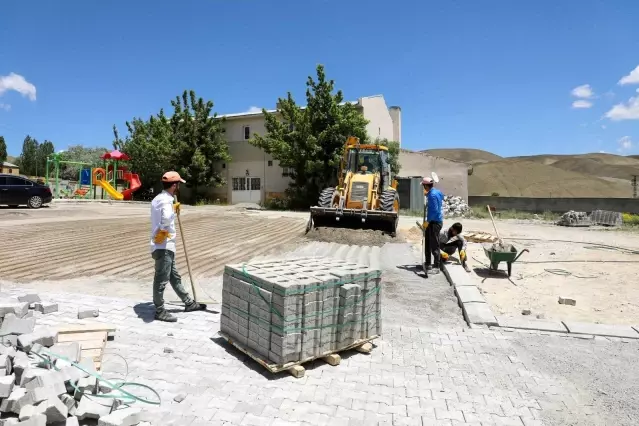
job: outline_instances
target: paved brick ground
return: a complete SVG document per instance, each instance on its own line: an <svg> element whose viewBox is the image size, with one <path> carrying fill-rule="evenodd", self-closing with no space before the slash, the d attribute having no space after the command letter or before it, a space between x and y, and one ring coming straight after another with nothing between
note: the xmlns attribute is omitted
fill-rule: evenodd
<svg viewBox="0 0 639 426"><path fill-rule="evenodd" d="M155 417L153 425L376 425L490 425L601 424L590 398L566 380L543 371L520 358L514 340L528 338L525 333L462 328L432 329L425 327L387 327L372 354L345 353L340 366L332 367L320 361L308 365L306 377L297 380L287 374L273 375L218 339L219 314L206 312L186 314L178 312L179 322L175 324L152 322L153 309L148 303L136 304L128 300L59 293L42 295L61 304L59 312L38 317L38 324L85 323L95 321L112 323L119 329L115 340L108 343L105 365L119 358L107 354L119 354L127 360L129 371L127 380L152 385L162 396L162 406L147 408ZM100 307L100 317L92 320L76 320L77 308L83 306ZM575 339L553 336L568 345ZM179 393L186 398L180 403L173 401ZM165 348L173 350L165 354Z"/></svg>

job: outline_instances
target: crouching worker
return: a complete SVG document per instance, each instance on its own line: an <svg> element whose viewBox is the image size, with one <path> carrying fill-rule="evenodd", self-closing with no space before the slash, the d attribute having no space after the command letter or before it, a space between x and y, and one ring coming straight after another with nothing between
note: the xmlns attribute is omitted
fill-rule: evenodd
<svg viewBox="0 0 639 426"><path fill-rule="evenodd" d="M467 254L466 256L467 243L461 234L463 229L462 224L460 223L454 223L450 228L441 231L439 237L439 244L442 262L448 261L450 255L454 255L456 251L459 251L459 259L462 265L466 265Z"/></svg>

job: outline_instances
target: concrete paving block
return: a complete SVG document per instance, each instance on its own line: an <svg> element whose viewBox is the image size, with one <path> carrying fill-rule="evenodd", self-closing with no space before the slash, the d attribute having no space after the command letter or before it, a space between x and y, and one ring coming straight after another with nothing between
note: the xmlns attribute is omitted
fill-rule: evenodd
<svg viewBox="0 0 639 426"><path fill-rule="evenodd" d="M102 398L98 399L85 395L81 399L75 410L75 415L79 420L90 419L99 419L100 417L109 415L111 408L111 399Z"/></svg>
<svg viewBox="0 0 639 426"><path fill-rule="evenodd" d="M18 337L18 345L22 348L27 352L30 352L34 344L39 344L45 347L50 347L57 343L58 332L51 328L46 327L28 334L23 334Z"/></svg>
<svg viewBox="0 0 639 426"><path fill-rule="evenodd" d="M24 388L28 390L33 390L39 388L46 388L53 392L58 396L66 392L66 387L64 384L64 376L59 372L55 370L43 370L46 372L38 374L31 380L25 381Z"/></svg>
<svg viewBox="0 0 639 426"><path fill-rule="evenodd" d="M41 302L39 295L34 293L29 293L31 294L21 295L23 296L18 296L18 301L23 302L25 302L31 304Z"/></svg>
<svg viewBox="0 0 639 426"><path fill-rule="evenodd" d="M77 402L73 397L67 394L64 394L60 396L60 398L61 402L66 406L68 411L70 415L75 415L74 412Z"/></svg>
<svg viewBox="0 0 639 426"><path fill-rule="evenodd" d="M50 302L37 302L34 307L36 311L38 311L43 314L47 314L55 312L59 311L58 310L58 304Z"/></svg>
<svg viewBox="0 0 639 426"><path fill-rule="evenodd" d="M51 388L44 387L42 388L37 388L29 390L28 393L30 397L34 404L38 404L48 399L54 398L58 398L58 394ZM64 391L61 395L65 395Z"/></svg>
<svg viewBox="0 0 639 426"><path fill-rule="evenodd" d="M0 373L4 373L4 376L8 375L12 373L12 361L8 354L3 354L1 355L0 356Z"/></svg>
<svg viewBox="0 0 639 426"><path fill-rule="evenodd" d="M60 426L80 426L79 421L77 417L73 416L66 419L66 422L63 424L58 425Z"/></svg>
<svg viewBox="0 0 639 426"><path fill-rule="evenodd" d="M458 287L455 287L455 292L457 295L460 303L467 303L471 302L484 303L486 302L484 298L477 287L473 286L462 286Z"/></svg>
<svg viewBox="0 0 639 426"><path fill-rule="evenodd" d="M27 313L29 308L29 303L25 302L20 302L18 299L11 298L7 299L0 299L0 318L4 318L8 314L13 314L20 318L24 317Z"/></svg>
<svg viewBox="0 0 639 426"><path fill-rule="evenodd" d="M98 426L133 426L139 424L141 420L141 412L140 408L136 407L130 407L113 411L111 414L101 417L98 422Z"/></svg>
<svg viewBox="0 0 639 426"><path fill-rule="evenodd" d="M489 304L483 303L470 302L462 304L462 308L466 321L472 324L498 325L497 321L495 317L490 308Z"/></svg>
<svg viewBox="0 0 639 426"><path fill-rule="evenodd" d="M99 309L95 308L87 309L82 309L82 308L78 310L77 318L79 319L94 318L99 317Z"/></svg>
<svg viewBox="0 0 639 426"><path fill-rule="evenodd" d="M81 348L79 342L72 342L68 343L57 343L49 348L49 352L54 354L59 355L71 361L76 362L80 361L81 357Z"/></svg>
<svg viewBox="0 0 639 426"><path fill-rule="evenodd" d="M32 333L34 330L36 321L35 318L29 318L25 319L17 317L14 313L7 313L4 317L4 319L0 328L0 334L5 335L11 334L14 335L19 335Z"/></svg>
<svg viewBox="0 0 639 426"><path fill-rule="evenodd" d="M36 410L46 416L47 423L51 423L62 422L66 421L68 414L68 410L65 404L64 404L56 397L47 399L36 406Z"/></svg>
<svg viewBox="0 0 639 426"><path fill-rule="evenodd" d="M37 413L31 417L27 420L16 423L16 425L23 426L45 426L47 423L47 416L41 413Z"/></svg>
<svg viewBox="0 0 639 426"><path fill-rule="evenodd" d="M615 325L599 324L570 321L562 321L570 333L579 334L584 334L609 337L614 337L639 339L639 332L634 329L630 326L624 325Z"/></svg>
<svg viewBox="0 0 639 426"><path fill-rule="evenodd" d="M470 286L476 286L473 276L465 271L462 266L458 265L447 265L446 269L451 279L452 283L455 287Z"/></svg>
<svg viewBox="0 0 639 426"><path fill-rule="evenodd" d="M499 326L509 328L531 330L535 330L564 333L568 331L561 321L549 321L515 317L497 316L497 321Z"/></svg>
<svg viewBox="0 0 639 426"><path fill-rule="evenodd" d="M27 420L33 416L39 413L34 405L27 405L23 407L22 407L18 416L20 422Z"/></svg>
<svg viewBox="0 0 639 426"><path fill-rule="evenodd" d="M0 377L0 398L6 398L10 396L13 389L14 389L15 379L15 374L11 374L6 376Z"/></svg>

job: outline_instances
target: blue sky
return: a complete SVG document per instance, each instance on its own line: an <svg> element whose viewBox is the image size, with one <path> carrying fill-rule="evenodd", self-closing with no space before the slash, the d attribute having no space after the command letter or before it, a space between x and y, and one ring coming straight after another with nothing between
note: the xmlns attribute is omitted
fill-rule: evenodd
<svg viewBox="0 0 639 426"><path fill-rule="evenodd" d="M59 150L73 144L110 146L113 123L123 131L125 121L135 116L146 117L162 108L170 109L169 100L188 88L215 102L217 113L241 112L256 106L270 108L289 89L302 103L306 78L320 62L349 99L383 93L388 104L401 106L403 114L403 146L410 149L457 147L484 149L505 156L551 153L605 152L639 154L639 68L639 33L639 2L632 0L606 1L584 0L488 1L313 1L197 0L186 2L113 0L108 2L24 0L4 4L0 13L0 133L8 142L9 154L19 154L24 135L53 141Z"/></svg>

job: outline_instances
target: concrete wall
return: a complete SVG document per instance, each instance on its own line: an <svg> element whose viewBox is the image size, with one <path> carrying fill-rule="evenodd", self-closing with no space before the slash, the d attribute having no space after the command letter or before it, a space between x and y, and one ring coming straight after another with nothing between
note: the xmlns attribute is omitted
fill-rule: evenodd
<svg viewBox="0 0 639 426"><path fill-rule="evenodd" d="M363 115L369 122L366 128L368 135L373 140L378 139L387 139L390 141L394 141L394 123L383 96L379 95L377 96L365 97L358 99L358 104L361 106Z"/></svg>
<svg viewBox="0 0 639 426"><path fill-rule="evenodd" d="M439 177L440 181L436 186L446 195L450 195L459 196L466 200L468 199L468 183L469 165L465 163L450 160L418 152L414 152L406 150L401 150L399 158L400 166L400 177L430 176L431 172L436 172Z"/></svg>
<svg viewBox="0 0 639 426"><path fill-rule="evenodd" d="M390 106L389 111L393 124L393 136L392 140L399 143L400 148L401 146L401 108L397 106Z"/></svg>
<svg viewBox="0 0 639 426"><path fill-rule="evenodd" d="M562 213L572 210L590 212L594 210L605 210L618 212L639 214L639 199L627 198L542 198L508 197L469 196L469 206L479 206L483 207L487 205L494 206L497 210L515 210L540 213L547 211Z"/></svg>

